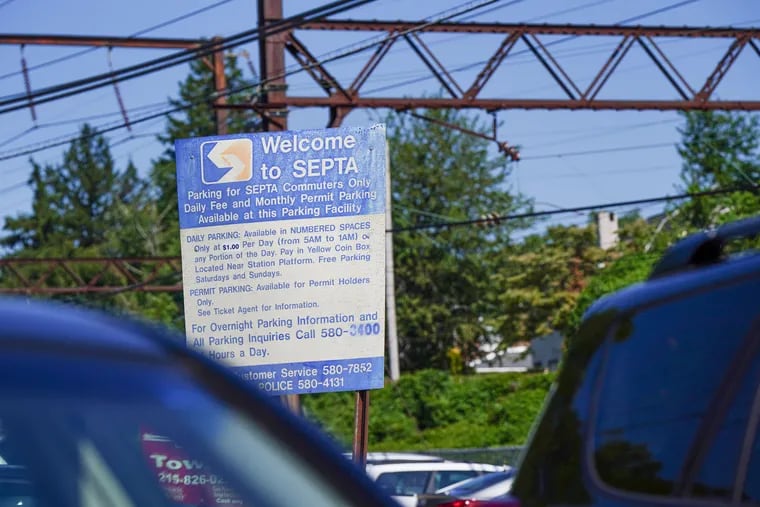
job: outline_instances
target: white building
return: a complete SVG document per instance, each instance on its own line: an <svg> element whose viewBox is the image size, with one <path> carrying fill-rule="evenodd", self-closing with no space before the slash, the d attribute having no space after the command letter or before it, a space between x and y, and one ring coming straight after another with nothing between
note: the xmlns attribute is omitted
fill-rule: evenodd
<svg viewBox="0 0 760 507"><path fill-rule="evenodd" d="M482 357L471 362L469 366L474 369L476 373L507 372L523 372L535 370L556 370L562 357L563 343L563 337L557 332L548 335L536 338L529 343L515 345L499 350L497 344L487 344L481 347L483 353Z"/></svg>

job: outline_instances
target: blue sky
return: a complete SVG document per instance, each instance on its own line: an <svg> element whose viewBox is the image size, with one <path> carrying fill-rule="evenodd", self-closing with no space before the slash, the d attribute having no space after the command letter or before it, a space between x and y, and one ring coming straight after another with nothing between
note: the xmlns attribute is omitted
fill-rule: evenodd
<svg viewBox="0 0 760 507"><path fill-rule="evenodd" d="M507 110L499 112L498 138L520 146L523 160L514 166L510 180L513 188L536 200L536 208L568 207L660 196L673 193L681 163L675 148L681 121L676 112ZM0 0L0 33L128 36L194 11L218 4L205 12L148 32L144 36L194 38L231 35L256 26L256 0L132 0L128 2L95 2L88 0ZM0 157L76 133L83 118L100 116L89 121L95 126L122 121L114 91L109 87L36 107L36 125L28 109L4 114L0 122ZM611 24L681 2L657 0L502 0L466 16L470 21ZM634 22L641 25L736 26L760 26L760 3L756 0L696 0ZM24 47L32 90L109 71L108 50L98 49L52 65L48 61L81 52L83 48L39 46ZM433 95L440 87L407 44L397 43L362 90L368 96ZM525 47L518 45L480 95L484 97L561 97L561 91L532 56L515 54ZM675 92L638 47L633 49L612 77L599 98L675 98ZM482 35L426 34L422 38L449 69L472 67L455 74L456 79L467 87L481 67L470 65L487 59L502 40L500 36ZM664 40L660 46L693 86L698 88L729 46L730 40ZM155 109L177 93L178 84L187 73L187 66L180 66L118 85L131 118ZM556 44L551 51L577 82L587 84L619 40L582 37ZM421 21L472 2L444 0L432 1L379 0L343 14L337 18ZM164 129L165 120L160 119L108 134L117 163L122 168L130 158L145 172L163 149L153 137ZM32 194L23 184L30 171L28 156L0 160L0 215L5 216L28 210ZM760 99L760 58L747 48L716 91L722 99ZM18 46L0 46L0 98L24 93L24 80L20 72L22 51ZM324 55L378 34L297 31L297 35L316 56ZM165 50L115 49L109 54L115 69L172 53ZM327 123L327 111L320 109L292 110L288 121L291 129L323 128ZM326 65L346 87L368 59L368 52ZM287 78L291 95L323 95L308 77L302 74ZM354 111L345 119L344 126L366 125L381 112ZM36 152L31 156L40 163L59 163L63 147ZM300 0L283 0L286 17L320 4ZM258 70L255 44L236 49L248 50ZM584 221L583 216L562 216L565 223ZM644 213L656 211L656 206L643 209ZM577 152L608 150L586 155ZM243 60L245 76L251 77Z"/></svg>

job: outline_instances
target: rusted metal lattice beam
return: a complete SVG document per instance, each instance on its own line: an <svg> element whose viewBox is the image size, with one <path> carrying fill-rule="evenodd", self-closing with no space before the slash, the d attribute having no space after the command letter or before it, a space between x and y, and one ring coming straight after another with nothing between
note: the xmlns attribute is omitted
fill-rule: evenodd
<svg viewBox="0 0 760 507"><path fill-rule="evenodd" d="M170 292L182 290L181 277L181 261L179 257L148 257L146 258L85 258L65 259L57 258L35 259L24 259L14 258L0 259L0 293L9 294L54 294L113 293L127 290L145 292Z"/></svg>
<svg viewBox="0 0 760 507"><path fill-rule="evenodd" d="M298 52L310 58L295 58L330 96L282 96L263 104L229 104L231 108L286 109L292 107L328 107L332 112L329 126L337 126L350 110L361 108L388 108L397 110L441 108L498 110L502 109L641 110L760 110L760 97L755 96L732 100L718 100L715 94L716 88L735 63L742 50L750 45L754 56L760 58L760 28L706 27L661 27L602 25L546 25L495 23L449 23L423 24L407 21L384 21L326 20L304 23L297 30L366 31L386 32L387 36L347 86L343 86L322 67L315 73L317 61L300 42ZM362 88L395 41L401 41L409 45L423 66L446 92L446 98L413 97L404 87L399 88L403 96L362 96ZM493 54L482 62L473 83L463 87L455 78L456 71L445 64L445 59L435 54L421 36L430 33L503 34L505 38ZM672 86L678 98L631 99L624 96L600 99L599 95L633 45L640 46L651 62L652 68L660 73ZM513 56L529 54L546 69L547 82L553 82L563 90L565 97L480 97L484 86L501 65L507 64ZM662 39L724 39L727 47L724 55L713 63L701 82L689 83L675 61L662 49ZM567 62L562 63L555 47L569 38L610 38L613 47L586 87L581 84L581 78L573 73ZM521 42L526 48L515 53L514 46ZM325 75L330 75L330 86L325 86ZM336 119L335 111L342 111Z"/></svg>

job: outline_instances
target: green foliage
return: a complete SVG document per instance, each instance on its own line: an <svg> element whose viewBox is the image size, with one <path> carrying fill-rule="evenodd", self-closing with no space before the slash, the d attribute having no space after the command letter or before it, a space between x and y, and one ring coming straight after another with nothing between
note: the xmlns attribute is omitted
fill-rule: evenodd
<svg viewBox="0 0 760 507"><path fill-rule="evenodd" d="M115 166L106 139L88 125L83 125L79 136L65 152L62 163L42 166L31 160L32 170L29 182L33 192L32 212L6 218L2 243L13 256L27 258L137 257L156 254L150 210L154 209L145 183L138 177L136 168L131 162L122 170ZM57 299L121 313L137 314L174 325L177 308L169 294L122 293L58 296ZM68 266L72 271L56 270L48 273L48 266L27 266L20 268L20 275L35 281L44 276L45 285L62 288L80 284L76 280L91 280L96 276L99 284L121 285L130 281L123 273L103 269L101 264L80 263ZM7 286L18 285L17 279L5 278L1 282ZM136 280L141 278L140 273L134 273Z"/></svg>
<svg viewBox="0 0 760 507"><path fill-rule="evenodd" d="M121 212L121 207L135 207L141 203L145 195L144 186L136 174L136 169L131 163L122 171L115 167L106 139L96 134L89 125L83 125L79 138L72 142L65 154L61 164L41 166L32 160L32 171L29 182L33 192L32 212L6 218L4 229L8 233L2 240L2 244L16 255L30 257L45 255L62 257L94 255L115 256L119 255L123 246L132 238L126 238L124 227L128 227L130 219Z"/></svg>
<svg viewBox="0 0 760 507"><path fill-rule="evenodd" d="M493 277L499 292L488 294L496 299L496 304L502 311L494 321L494 327L502 338L501 347L517 342L527 342L536 337L549 334L558 328L575 306L576 300L588 278L596 273L602 263L609 260L610 254L596 246L597 229L594 223L583 227L569 226L551 226L542 234L530 235L522 243L502 251L498 257L499 261Z"/></svg>
<svg viewBox="0 0 760 507"><path fill-rule="evenodd" d="M760 210L760 196L757 185L760 181L760 121L757 116L734 112L695 111L682 114L686 123L679 130L682 136L679 152L683 161L681 176L683 191L694 192L724 188L744 187L749 190L680 202L668 207L663 214L648 222L633 214L620 221L620 244L617 250L618 259L610 261L605 268L598 271L580 295L573 310L559 326L564 335L572 337L577 330L584 313L593 302L605 295L646 279L657 261L669 246L688 234L729 221L757 214Z"/></svg>
<svg viewBox="0 0 760 507"><path fill-rule="evenodd" d="M393 235L399 346L402 369L409 370L431 367L448 369L451 364L450 350L458 348L466 362L487 334L483 318L499 310L486 304L492 256L507 243L509 231L524 224L515 221L490 231L472 226L402 232ZM394 228L420 227L427 224L469 220L487 213L507 214L526 207L526 200L511 193L507 183L508 168L505 158L491 158L488 141L440 125L405 115L390 115L386 120L390 148ZM484 131L484 126L460 113L451 111L428 111L428 116L473 130Z"/></svg>
<svg viewBox="0 0 760 507"><path fill-rule="evenodd" d="M590 280L589 284L580 295L573 311L563 323L561 330L564 336L573 337L577 331L584 313L598 299L630 285L646 280L655 264L660 257L660 252L656 253L633 253L622 256L611 264Z"/></svg>
<svg viewBox="0 0 760 507"><path fill-rule="evenodd" d="M759 191L760 175L760 121L757 115L737 112L703 111L683 113L685 124L679 130L682 136L679 152L683 161L681 176L683 190L695 192L721 188L733 188L742 187L748 190L724 195L696 199L678 206L679 216L677 222L679 226L689 231L707 228L722 223L755 214L760 211L760 195Z"/></svg>
<svg viewBox="0 0 760 507"><path fill-rule="evenodd" d="M539 412L546 394L554 378L554 374L482 374L467 376L453 376L441 371L428 369L402 375L398 382L370 392L369 450L422 450L426 449L486 447L523 444L533 420ZM326 393L315 395L305 395L301 397L306 415L347 448L353 436L353 418L354 402L353 393Z"/></svg>
<svg viewBox="0 0 760 507"><path fill-rule="evenodd" d="M521 391L519 396L508 397L497 404L489 415L489 426L496 428L496 439L508 445L517 445L525 443L525 439L534 423L537 414L535 408L541 406L548 392L543 389L526 389Z"/></svg>

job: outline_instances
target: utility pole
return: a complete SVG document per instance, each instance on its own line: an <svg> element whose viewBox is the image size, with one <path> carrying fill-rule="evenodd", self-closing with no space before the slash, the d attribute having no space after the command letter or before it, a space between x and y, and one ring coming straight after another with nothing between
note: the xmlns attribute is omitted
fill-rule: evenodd
<svg viewBox="0 0 760 507"><path fill-rule="evenodd" d="M400 372L396 316L395 285L395 271L393 251L392 214L392 204L391 171L390 154L388 145L386 142L386 228L390 231L386 233L386 315L387 337L389 361L390 375L391 381L395 382L399 380L400 376Z"/></svg>
<svg viewBox="0 0 760 507"><path fill-rule="evenodd" d="M217 49L213 54L213 69L215 89L217 96L214 101L215 107L216 126L218 135L226 135L228 132L227 125L227 121L229 110L224 106L227 104L226 89L227 87L226 78L224 56L224 51ZM219 43L219 37L213 38L217 44Z"/></svg>
<svg viewBox="0 0 760 507"><path fill-rule="evenodd" d="M286 97L285 66L285 41L288 35L287 31L268 36L264 33L267 26L283 19L282 0L257 0L258 26L260 30L259 41L259 58L263 87L258 101L262 103L277 102L282 100ZM262 131L266 132L281 131L287 130L287 107L278 109L273 109L262 113ZM299 395L286 395L281 397L283 404L296 414L301 415L301 405Z"/></svg>
<svg viewBox="0 0 760 507"><path fill-rule="evenodd" d="M266 37L265 29L267 25L281 21L283 17L282 0L258 0L257 4L258 20L258 25L260 29L259 44L259 58L263 87L261 96L258 102L263 104L272 103L279 103L285 100L287 87L285 77L285 42L289 36L289 31L283 31ZM280 131L287 130L287 119L288 107L270 109L262 113L263 131Z"/></svg>

